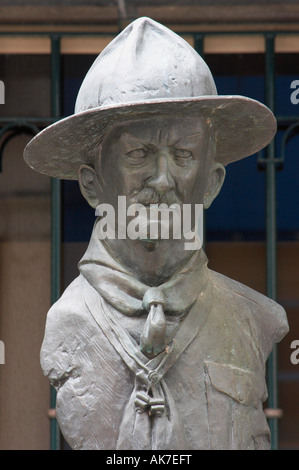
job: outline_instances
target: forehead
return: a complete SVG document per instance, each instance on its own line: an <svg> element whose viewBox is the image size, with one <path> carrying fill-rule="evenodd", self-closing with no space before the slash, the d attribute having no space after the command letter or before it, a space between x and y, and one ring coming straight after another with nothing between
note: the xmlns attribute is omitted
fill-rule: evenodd
<svg viewBox="0 0 299 470"><path fill-rule="evenodd" d="M139 120L128 121L113 126L106 135L102 144L115 144L124 142L133 144L135 140L161 145L174 145L182 141L188 141L188 138L201 140L205 136L209 137L209 126L205 119L189 117L159 117L155 118L147 118Z"/></svg>

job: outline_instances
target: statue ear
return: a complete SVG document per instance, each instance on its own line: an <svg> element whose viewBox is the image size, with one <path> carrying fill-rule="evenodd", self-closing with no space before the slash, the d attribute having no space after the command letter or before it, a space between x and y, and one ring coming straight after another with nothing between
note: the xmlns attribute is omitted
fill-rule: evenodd
<svg viewBox="0 0 299 470"><path fill-rule="evenodd" d="M224 165L217 162L212 165L208 178L207 190L204 196L203 204L205 209L209 208L213 201L217 196L220 191L223 184L225 178L226 172Z"/></svg>
<svg viewBox="0 0 299 470"><path fill-rule="evenodd" d="M87 201L91 207L96 208L100 202L100 198L99 200L101 190L95 170L89 165L82 164L79 169L78 174L78 179L81 193Z"/></svg>

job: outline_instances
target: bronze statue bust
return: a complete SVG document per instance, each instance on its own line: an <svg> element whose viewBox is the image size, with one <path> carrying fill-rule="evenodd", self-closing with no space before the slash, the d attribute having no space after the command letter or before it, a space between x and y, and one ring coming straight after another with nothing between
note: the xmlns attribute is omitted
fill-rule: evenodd
<svg viewBox="0 0 299 470"><path fill-rule="evenodd" d="M35 170L58 178L78 179L82 194L93 208L106 204L115 209L114 236L103 236L103 212L96 219L89 246L79 265L80 273L49 311L41 354L42 369L57 390L57 418L65 438L73 449L172 449L269 449L270 443L269 430L262 405L267 396L265 377L265 363L274 343L280 341L288 331L286 316L282 307L261 294L208 268L203 248L185 249L186 237L128 237L120 223L121 212L144 206L146 215L152 206L178 207L202 205L207 209L222 188L227 164L253 154L271 141L276 131L276 121L270 110L259 102L242 96L218 96L210 70L193 48L173 32L149 18L139 18L122 31L100 54L85 77L77 98L75 114L52 125L33 138L24 151L25 160ZM125 197L123 207L118 206L119 196ZM190 223L195 226L195 216Z"/></svg>

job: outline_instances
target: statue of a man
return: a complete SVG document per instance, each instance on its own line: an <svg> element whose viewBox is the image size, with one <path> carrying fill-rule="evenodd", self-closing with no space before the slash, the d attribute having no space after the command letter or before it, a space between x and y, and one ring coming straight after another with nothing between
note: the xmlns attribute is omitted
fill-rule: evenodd
<svg viewBox="0 0 299 470"><path fill-rule="evenodd" d="M96 59L84 80L77 98L75 114L52 125L35 137L25 149L25 159L33 169L58 178L78 179L83 196L93 208L114 207L115 219L113 236L104 236L103 212L96 220L88 249L79 264L80 273L49 311L41 354L42 368L57 391L57 418L65 438L73 449L268 449L270 445L269 430L262 406L267 394L265 379L265 364L274 344L282 339L289 329L283 307L261 294L208 268L207 259L202 249L186 249L186 236L157 237L145 236L128 237L121 220L124 213L133 216L132 208L144 208L143 216L149 214L152 205L181 208L201 204L207 209L220 190L225 177L225 165L255 153L270 142L276 132L276 121L271 111L259 102L241 96L218 96L210 69L189 44L165 27L147 18L140 18L123 30ZM190 223L193 230L197 220L193 217ZM151 225L141 217L140 224Z"/></svg>

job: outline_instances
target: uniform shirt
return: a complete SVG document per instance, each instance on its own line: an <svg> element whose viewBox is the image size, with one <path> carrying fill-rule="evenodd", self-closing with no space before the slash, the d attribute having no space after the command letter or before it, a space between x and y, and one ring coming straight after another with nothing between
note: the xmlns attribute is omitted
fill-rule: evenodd
<svg viewBox="0 0 299 470"><path fill-rule="evenodd" d="M41 354L42 368L57 391L56 413L61 430L70 446L75 449L154 449L177 450L214 449L270 449L270 433L263 410L263 402L267 397L265 377L265 364L274 344L282 339L288 330L285 312L281 306L259 293L207 268L207 260L201 249L180 272L161 287L170 303L166 309L168 349L150 361L138 349L139 338L146 319L146 312L142 311L142 297L147 289L112 258L98 238L96 225L89 247L79 265L80 274L49 311ZM175 308L171 310L172 300Z"/></svg>

